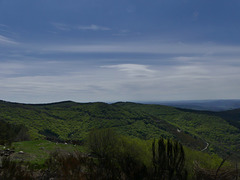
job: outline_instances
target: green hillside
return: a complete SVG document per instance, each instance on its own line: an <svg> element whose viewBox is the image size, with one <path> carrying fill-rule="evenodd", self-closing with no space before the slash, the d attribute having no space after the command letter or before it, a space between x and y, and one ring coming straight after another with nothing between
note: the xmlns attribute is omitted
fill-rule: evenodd
<svg viewBox="0 0 240 180"><path fill-rule="evenodd" d="M231 124L234 126L235 126L240 129L240 109L237 109L233 110L226 111L220 112L215 114L225 119Z"/></svg>
<svg viewBox="0 0 240 180"><path fill-rule="evenodd" d="M239 156L240 150L240 130L236 126L232 125L228 122L226 114L223 115L219 113L211 112L206 112L180 109L157 105L150 105L130 103L117 103L116 105L120 106L120 107L135 111L144 112L159 119L163 119L168 122L174 125L180 127L184 131L195 135L203 139L210 144L210 150L215 151L227 152L233 153Z"/></svg>
<svg viewBox="0 0 240 180"><path fill-rule="evenodd" d="M20 141L29 140L28 131L28 129L23 125L17 125L11 124L7 122L0 120L0 145L2 144L6 144L10 145L12 142L16 141Z"/></svg>
<svg viewBox="0 0 240 180"><path fill-rule="evenodd" d="M12 103L0 101L0 120L6 121L12 124L23 124L29 129L29 133L32 139L41 139L45 137L61 140L72 140L85 141L89 132L91 129L112 128L120 134L145 139L149 139L161 136L178 140L189 147L199 150L204 149L209 142L210 146L207 150L215 152L221 152L230 151L239 155L240 143L240 136L239 129L230 124L224 119L215 115L201 114L192 112L188 112L171 107L156 105L150 105L131 103L117 103L113 104L99 103L77 103L69 101L57 103L35 105Z"/></svg>

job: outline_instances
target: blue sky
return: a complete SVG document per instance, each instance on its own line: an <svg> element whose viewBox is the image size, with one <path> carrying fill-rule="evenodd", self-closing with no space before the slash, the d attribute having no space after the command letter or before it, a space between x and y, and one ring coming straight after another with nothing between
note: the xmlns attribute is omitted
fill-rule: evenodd
<svg viewBox="0 0 240 180"><path fill-rule="evenodd" d="M108 102L123 101L155 101L178 100L227 99L240 99L240 38L240 0L120 0L41 0L37 1L29 0L0 0L0 99L17 102L34 103L50 102L66 100L71 100L79 102L100 101Z"/></svg>

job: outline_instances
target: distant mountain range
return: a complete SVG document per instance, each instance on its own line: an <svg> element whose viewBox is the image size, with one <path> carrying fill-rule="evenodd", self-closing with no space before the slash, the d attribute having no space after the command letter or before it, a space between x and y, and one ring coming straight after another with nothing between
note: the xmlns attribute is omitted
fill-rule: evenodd
<svg viewBox="0 0 240 180"><path fill-rule="evenodd" d="M162 105L133 103L129 102L121 102L110 104L98 102L96 103L78 103L69 101L47 104L23 104L0 101L0 120L13 124L22 124L28 128L32 139L40 139L45 138L64 141L71 140L84 142L92 129L111 128L123 135L144 139L148 139L162 137L175 139L179 141L183 144L189 147L197 150L201 150L205 148L207 144L210 144L206 151L213 152L221 154L230 153L234 154L240 157L240 109L228 111L215 112L207 111L200 111L185 109L181 109Z"/></svg>
<svg viewBox="0 0 240 180"><path fill-rule="evenodd" d="M151 104L155 104L164 105L181 108L197 110L214 111L220 111L231 110L235 109L240 108L240 100L191 100L187 101L173 101L147 102L143 102L141 103Z"/></svg>

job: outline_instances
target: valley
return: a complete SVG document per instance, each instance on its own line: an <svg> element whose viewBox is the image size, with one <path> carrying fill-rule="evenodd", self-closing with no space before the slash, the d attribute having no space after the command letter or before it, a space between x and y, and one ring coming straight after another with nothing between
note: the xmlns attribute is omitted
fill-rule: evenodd
<svg viewBox="0 0 240 180"><path fill-rule="evenodd" d="M125 102L109 104L99 102L95 103L77 103L69 101L49 104L25 104L13 103L0 101L0 120L13 124L26 126L29 130L29 135L32 140L37 139L47 139L55 141L74 141L80 144L85 142L89 132L94 129L112 128L121 135L147 140L160 137L169 138L177 140L187 147L197 150L205 149L207 141L210 145L205 151L212 153L216 153L222 156L230 153L238 157L240 152L240 135L238 114L238 110L218 112L208 112L189 110L160 105L154 105ZM232 116L227 116L229 114Z"/></svg>

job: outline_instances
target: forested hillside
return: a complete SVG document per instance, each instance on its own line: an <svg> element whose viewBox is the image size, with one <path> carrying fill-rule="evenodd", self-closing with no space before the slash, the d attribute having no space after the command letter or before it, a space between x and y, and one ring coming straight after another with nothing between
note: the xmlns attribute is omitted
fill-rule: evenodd
<svg viewBox="0 0 240 180"><path fill-rule="evenodd" d="M11 124L2 120L0 120L0 145L5 144L10 144L14 141L20 141L29 140L29 138L28 129L23 125L17 125Z"/></svg>
<svg viewBox="0 0 240 180"><path fill-rule="evenodd" d="M240 131L238 127L233 124L235 123L230 123L229 118L236 123L240 121L233 117L238 117L236 113L232 112L239 112L239 110L222 112L209 112L189 110L184 109L170 108L165 106L155 105L150 105L130 103L117 103L117 105L131 110L145 112L159 119L163 119L168 122L174 125L179 127L186 132L193 134L203 139L210 144L209 150L213 151L233 153L237 153L239 157L240 147ZM228 116L231 112L233 116Z"/></svg>
<svg viewBox="0 0 240 180"><path fill-rule="evenodd" d="M182 110L170 107L158 105L150 105L131 103L117 103L113 104L99 103L76 103L71 101L56 103L35 105L12 103L0 101L0 119L11 124L24 125L29 129L29 133L32 139L48 138L54 140L73 140L81 142L85 141L90 130L94 129L111 128L120 134L145 139L150 139L156 137L172 138L178 140L185 145L198 150L202 150L209 144L211 145L205 150L212 152L217 152L221 154L229 152L239 156L240 142L240 133L239 129L227 121L224 116L218 116L215 114L198 113L198 112Z"/></svg>

